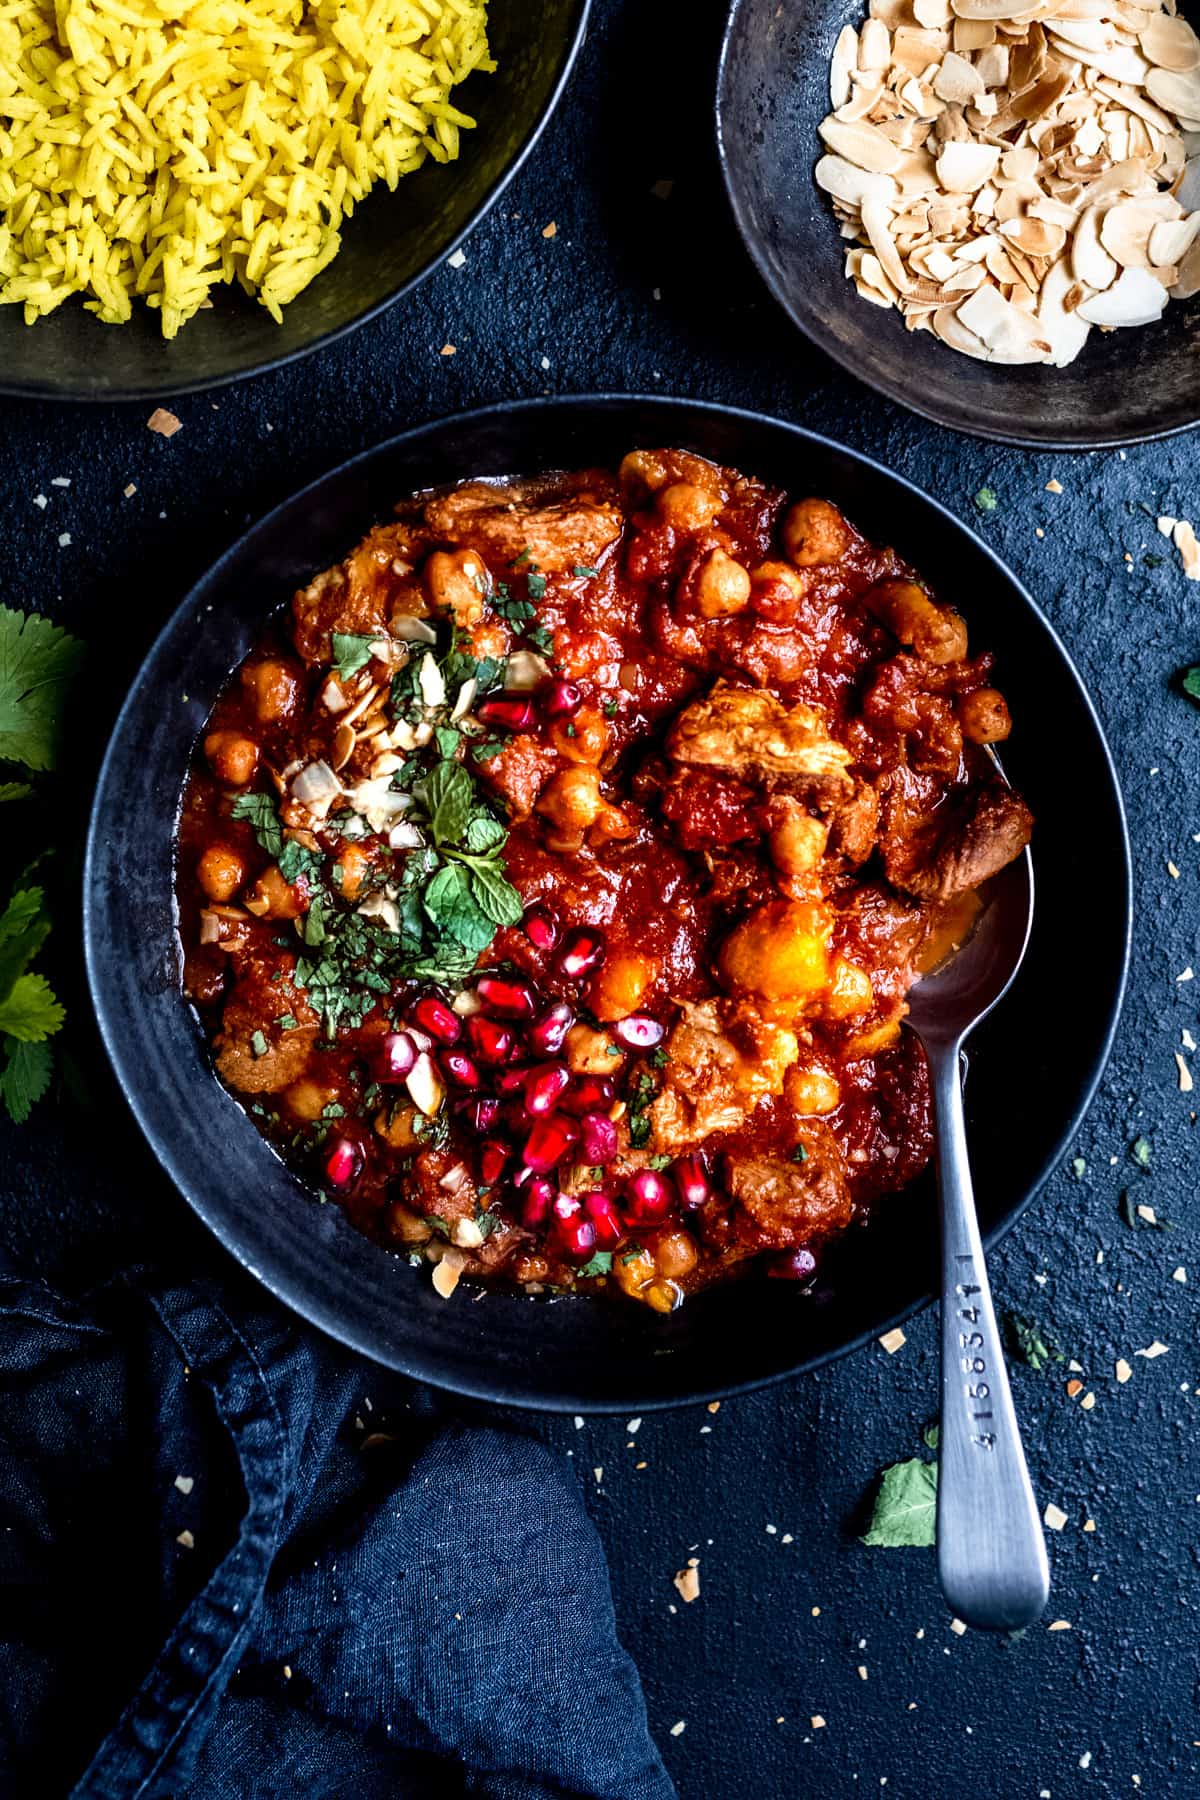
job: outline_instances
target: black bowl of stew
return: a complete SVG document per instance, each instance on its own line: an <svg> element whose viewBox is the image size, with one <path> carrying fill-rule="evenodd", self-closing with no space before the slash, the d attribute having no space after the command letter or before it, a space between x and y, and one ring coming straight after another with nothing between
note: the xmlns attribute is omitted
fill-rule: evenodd
<svg viewBox="0 0 1200 1800"><path fill-rule="evenodd" d="M1039 902L1030 954L1016 989L974 1043L967 1104L984 1230L990 1240L1009 1227L1065 1150L1100 1075L1120 1004L1129 924L1128 857L1120 799L1106 748L1089 702L1058 640L1014 578L942 508L875 464L791 426L736 411L678 401L600 397L517 404L423 427L361 456L285 504L228 552L185 602L156 642L120 716L96 794L85 887L87 956L98 1016L120 1082L157 1155L191 1204L232 1252L308 1320L383 1363L463 1393L564 1410L663 1405L747 1388L838 1355L928 1301L937 1266L935 1208L928 1178L872 1210L868 1227L847 1233L825 1260L811 1292L784 1281L732 1281L696 1295L670 1317L589 1298L535 1299L499 1291L441 1301L418 1271L355 1233L337 1207L322 1205L267 1147L235 1100L214 1080L198 1025L179 994L173 856L179 796L196 740L228 675L261 634L266 614L317 571L336 561L404 495L464 478L616 463L629 448L677 445L801 492L825 494L874 539L891 542L940 593L958 602L978 642L992 647L1016 723L1005 766L1035 812ZM1092 927L1088 980L1076 987L1070 1045L1050 1056L1041 1003L1073 943L1084 904ZM1076 748L1069 786L1048 749L1066 732ZM1096 846L1110 878L1096 890ZM187 696L165 709L162 694Z"/></svg>
<svg viewBox="0 0 1200 1800"><path fill-rule="evenodd" d="M454 102L478 122L464 134L459 160L447 165L428 161L389 192L382 184L365 199L345 225L341 250L331 264L284 310L282 324L234 285L215 288L211 308L199 311L172 340L163 339L158 313L137 302L131 319L122 326L101 325L77 297L27 327L18 304L0 308L0 392L62 400L116 401L176 395L234 381L297 359L366 322L413 288L442 261L485 215L529 155L563 93L585 34L590 0L525 0L518 6L492 8L488 37L496 72L474 74L454 91Z"/></svg>
<svg viewBox="0 0 1200 1800"><path fill-rule="evenodd" d="M817 128L830 110L829 66L841 28L867 17L862 0L798 0L784 7L775 0L735 0L726 28L718 76L717 137L725 185L739 232L761 276L792 320L820 349L866 385L938 424L988 439L1034 448L1095 449L1159 438L1191 428L1200 420L1200 362L1196 359L1200 298L1172 302L1154 325L1093 334L1077 359L1065 368L987 364L949 349L927 332L907 330L898 311L884 311L862 299L844 271L844 244L827 195L820 191L812 173L823 148Z"/></svg>

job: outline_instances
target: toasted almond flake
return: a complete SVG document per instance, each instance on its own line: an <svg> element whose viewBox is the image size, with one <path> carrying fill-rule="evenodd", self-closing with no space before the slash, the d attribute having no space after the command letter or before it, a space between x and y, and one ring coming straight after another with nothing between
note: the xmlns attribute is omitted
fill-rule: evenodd
<svg viewBox="0 0 1200 1800"><path fill-rule="evenodd" d="M1083 1522L1082 1530L1087 1533L1094 1533L1096 1529L1096 1525L1094 1519L1089 1518Z"/></svg>
<svg viewBox="0 0 1200 1800"><path fill-rule="evenodd" d="M1118 266L1101 243L1099 232L1102 215L1096 207L1089 207L1080 215L1073 238L1071 255L1072 271L1076 280L1095 291L1103 291L1117 279Z"/></svg>
<svg viewBox="0 0 1200 1800"><path fill-rule="evenodd" d="M428 1117L434 1116L440 1108L445 1096L445 1087L435 1066L427 1053L421 1052L405 1079L405 1086L414 1104Z"/></svg>
<svg viewBox="0 0 1200 1800"><path fill-rule="evenodd" d="M1200 67L1200 40L1185 19L1155 14L1139 33L1139 44L1143 53L1151 63L1168 70L1186 72Z"/></svg>
<svg viewBox="0 0 1200 1800"><path fill-rule="evenodd" d="M974 193L989 181L999 162L1000 152L998 146L968 142L951 142L946 145L936 160L935 166L941 186L951 193Z"/></svg>
<svg viewBox="0 0 1200 1800"><path fill-rule="evenodd" d="M866 1665L861 1664L857 1666L857 1674L862 1681L868 1680L868 1669Z"/></svg>
<svg viewBox="0 0 1200 1800"><path fill-rule="evenodd" d="M673 1575L673 1584L685 1604L691 1604L699 1597L700 1589L699 1564L694 1561Z"/></svg>
<svg viewBox="0 0 1200 1800"><path fill-rule="evenodd" d="M870 18L864 23L859 37L858 52L858 68L864 72L887 69L891 54L891 36L886 26L878 18Z"/></svg>
<svg viewBox="0 0 1200 1800"><path fill-rule="evenodd" d="M1194 1086L1194 1081L1188 1065L1180 1051L1174 1052L1178 1073L1178 1088L1181 1093L1192 1093Z"/></svg>
<svg viewBox="0 0 1200 1800"><path fill-rule="evenodd" d="M966 1624L957 1618L952 1618L949 1625L950 1631L956 1635L964 1635L967 1629Z"/></svg>
<svg viewBox="0 0 1200 1800"><path fill-rule="evenodd" d="M1180 555L1185 575L1190 580L1200 580L1200 545L1197 541L1194 529L1189 521L1182 519L1176 521L1172 535L1174 544Z"/></svg>
<svg viewBox="0 0 1200 1800"><path fill-rule="evenodd" d="M830 154L822 157L816 165L815 177L819 186L838 199L857 208L861 206L863 199L870 196L886 199L895 195L895 184L888 175L863 171L839 156Z"/></svg>
<svg viewBox="0 0 1200 1800"><path fill-rule="evenodd" d="M456 353L456 346L452 343L447 342L441 348L439 354L444 357L453 357Z"/></svg>
<svg viewBox="0 0 1200 1800"><path fill-rule="evenodd" d="M677 1737L683 1734L686 1728L686 1721L681 1719L674 1724L670 1729L670 1735Z"/></svg>
<svg viewBox="0 0 1200 1800"><path fill-rule="evenodd" d="M1148 197L1115 204L1105 212L1100 223L1100 240L1104 248L1120 267L1147 268L1151 260L1148 251L1150 237L1159 219Z"/></svg>
<svg viewBox="0 0 1200 1800"><path fill-rule="evenodd" d="M1061 494L1064 490L1062 484L1053 478L1045 484L1045 491L1056 494Z"/></svg>
<svg viewBox="0 0 1200 1800"><path fill-rule="evenodd" d="M907 1340L902 1328L896 1327L881 1337L878 1341L889 1355L893 1355L903 1347Z"/></svg>
<svg viewBox="0 0 1200 1800"><path fill-rule="evenodd" d="M171 412L160 407L154 410L147 421L147 429L157 434L168 438L172 436L182 428L182 421Z"/></svg>
<svg viewBox="0 0 1200 1800"><path fill-rule="evenodd" d="M1078 1379L1071 1379L1065 1385L1065 1392L1069 1398L1074 1398L1082 1391L1083 1387L1082 1381Z"/></svg>
<svg viewBox="0 0 1200 1800"><path fill-rule="evenodd" d="M177 1475L174 1480L174 1485L176 1489L186 1496L192 1492L194 1485L194 1478L182 1475Z"/></svg>
<svg viewBox="0 0 1200 1800"><path fill-rule="evenodd" d="M1083 1396L1080 1402L1080 1406L1082 1410L1089 1411L1093 1409L1096 1403L1095 1394L1090 1391Z"/></svg>
<svg viewBox="0 0 1200 1800"><path fill-rule="evenodd" d="M1200 120L1200 67L1184 72L1154 66L1144 78L1144 85L1151 98L1167 111L1173 113L1182 120Z"/></svg>
<svg viewBox="0 0 1200 1800"><path fill-rule="evenodd" d="M551 239L555 237L557 232L557 226L555 221L551 221L542 229L542 235L544 239Z"/></svg>
<svg viewBox="0 0 1200 1800"><path fill-rule="evenodd" d="M846 25L840 33L836 42L831 63L830 78L830 96L831 106L835 111L846 104L851 96L851 74L857 65L858 55L858 35L853 26Z"/></svg>
<svg viewBox="0 0 1200 1800"><path fill-rule="evenodd" d="M825 1728L826 1724L825 1718L819 1714L815 1714L810 1717L810 1725L813 1730L817 1730Z"/></svg>
<svg viewBox="0 0 1200 1800"><path fill-rule="evenodd" d="M1147 324L1160 318L1168 299L1167 291L1148 270L1136 267L1126 267L1110 288L1083 301L1077 309L1079 315L1093 324L1115 328Z"/></svg>
<svg viewBox="0 0 1200 1800"><path fill-rule="evenodd" d="M184 1529L177 1534L175 1541L183 1547L189 1549L194 1548L195 1540L192 1532L188 1529Z"/></svg>
<svg viewBox="0 0 1200 1800"><path fill-rule="evenodd" d="M1168 1353L1169 1346L1156 1339L1150 1346L1144 1349L1135 1350L1133 1355L1152 1360Z"/></svg>
<svg viewBox="0 0 1200 1800"><path fill-rule="evenodd" d="M1047 1629L1052 1632L1067 1631L1072 1629L1071 1622L1062 1619L1051 1622Z"/></svg>
<svg viewBox="0 0 1200 1800"><path fill-rule="evenodd" d="M130 498L134 496L138 490L135 483L129 482L122 491L125 498Z"/></svg>
<svg viewBox="0 0 1200 1800"><path fill-rule="evenodd" d="M902 159L902 149L877 127L865 121L846 122L831 115L822 121L818 131L831 152L860 170L886 175L898 168Z"/></svg>
<svg viewBox="0 0 1200 1800"><path fill-rule="evenodd" d="M1174 517L1167 515L1160 515L1156 521L1157 529L1163 535L1170 538L1173 533L1177 522Z"/></svg>
<svg viewBox="0 0 1200 1800"><path fill-rule="evenodd" d="M1053 1503L1048 1503L1044 1512L1044 1521L1048 1528L1060 1532L1068 1522L1068 1514Z"/></svg>
<svg viewBox="0 0 1200 1800"><path fill-rule="evenodd" d="M441 1298L449 1299L457 1288L465 1265L465 1258L461 1250L453 1246L446 1246L432 1270L432 1285Z"/></svg>

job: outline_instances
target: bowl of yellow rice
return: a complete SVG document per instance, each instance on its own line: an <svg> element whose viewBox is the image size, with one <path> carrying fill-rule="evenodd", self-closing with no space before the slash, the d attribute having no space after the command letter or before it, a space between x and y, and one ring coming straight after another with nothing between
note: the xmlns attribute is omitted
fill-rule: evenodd
<svg viewBox="0 0 1200 1800"><path fill-rule="evenodd" d="M60 398L151 398L224 383L298 357L370 318L436 266L483 215L528 153L559 97L582 39L589 0L344 0L12 0L0 6L0 391Z"/></svg>

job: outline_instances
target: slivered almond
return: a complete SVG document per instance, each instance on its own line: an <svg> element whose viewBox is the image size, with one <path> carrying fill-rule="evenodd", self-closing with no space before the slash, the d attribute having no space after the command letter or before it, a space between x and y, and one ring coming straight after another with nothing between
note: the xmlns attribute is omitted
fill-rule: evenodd
<svg viewBox="0 0 1200 1800"><path fill-rule="evenodd" d="M1200 39L1184 18L1156 15L1149 19L1139 34L1139 42L1142 52L1151 63L1162 69L1179 72L1186 72L1200 68Z"/></svg>
<svg viewBox="0 0 1200 1800"><path fill-rule="evenodd" d="M818 184L827 192L846 203L858 207L864 198L871 196L889 198L895 191L895 185L888 175L863 171L839 156L830 154L821 158L817 164L815 173Z"/></svg>
<svg viewBox="0 0 1200 1800"><path fill-rule="evenodd" d="M846 122L829 116L819 126L820 135L832 152L857 168L875 174L889 174L898 167L902 159L902 150L875 126L865 122Z"/></svg>
<svg viewBox="0 0 1200 1800"><path fill-rule="evenodd" d="M1167 291L1146 269L1128 266L1111 287L1083 302L1077 309L1078 315L1093 324L1114 328L1133 326L1154 322L1160 317L1168 298Z"/></svg>
<svg viewBox="0 0 1200 1800"><path fill-rule="evenodd" d="M858 34L852 26L848 25L843 28L836 42L831 63L830 78L830 94L831 106L835 111L846 104L851 94L851 73L857 65L859 44Z"/></svg>
<svg viewBox="0 0 1200 1800"><path fill-rule="evenodd" d="M1150 265L1169 265L1181 263L1200 233L1200 210L1181 220L1160 220L1154 226L1149 238L1148 247Z"/></svg>
<svg viewBox="0 0 1200 1800"><path fill-rule="evenodd" d="M984 83L978 71L972 63L951 50L946 53L933 80L933 93L945 102L966 103L984 91Z"/></svg>
<svg viewBox="0 0 1200 1800"><path fill-rule="evenodd" d="M1183 72L1157 67L1149 69L1144 85L1151 98L1161 106L1181 119L1200 120L1200 69Z"/></svg>
<svg viewBox="0 0 1200 1800"><path fill-rule="evenodd" d="M891 58L891 35L886 26L878 18L869 18L863 26L858 39L858 66L861 71L886 70Z"/></svg>
<svg viewBox="0 0 1200 1800"><path fill-rule="evenodd" d="M1100 241L1106 251L1122 267L1146 268L1149 264L1148 246L1151 233L1159 218L1147 201L1131 200L1114 205L1105 212L1100 222Z"/></svg>
<svg viewBox="0 0 1200 1800"><path fill-rule="evenodd" d="M999 162L1000 152L997 146L977 143L953 142L946 144L936 161L937 174L942 186L951 193L970 193L978 191L991 177Z"/></svg>

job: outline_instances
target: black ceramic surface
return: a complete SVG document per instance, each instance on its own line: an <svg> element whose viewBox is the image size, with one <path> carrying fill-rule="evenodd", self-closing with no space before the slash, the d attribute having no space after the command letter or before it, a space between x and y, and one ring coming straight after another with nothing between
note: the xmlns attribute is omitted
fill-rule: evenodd
<svg viewBox="0 0 1200 1800"><path fill-rule="evenodd" d="M967 1111L983 1227L989 1240L1009 1226L1063 1152L1099 1077L1119 1008L1127 951L1130 875L1120 799L1101 730L1068 656L1033 602L994 556L938 505L874 463L799 429L748 413L683 401L587 397L504 406L419 428L355 459L279 507L232 549L195 588L159 636L120 715L96 794L85 881L86 950L93 997L118 1078L158 1157L196 1210L246 1265L309 1320L382 1362L460 1392L564 1409L651 1407L751 1386L836 1355L927 1301L936 1272L936 1220L929 1181L879 1207L869 1230L844 1239L812 1297L780 1282L734 1283L693 1299L667 1321L639 1307L494 1295L444 1304L422 1274L356 1235L333 1205L320 1206L278 1161L207 1067L200 1031L179 995L170 852L180 788L194 741L226 676L259 635L265 614L313 572L340 558L399 498L419 487L464 477L615 460L633 445L680 444L792 488L830 495L872 536L891 541L966 615L976 644L992 646L1017 725L1004 762L1035 810L1038 905L1029 952L1015 989L973 1040ZM1061 969L1078 942L1081 912L1087 916L1089 975L1072 993L1072 1031L1063 1042L1045 1028Z"/></svg>
<svg viewBox="0 0 1200 1800"><path fill-rule="evenodd" d="M836 37L847 22L857 26L867 14L864 0L734 0L722 52L718 82L718 140L726 187L744 241L768 286L801 330L859 380L938 423L996 441L1034 447L1095 448L1169 435L1200 421L1200 297L1169 305L1158 324L1104 334L1094 329L1080 357L1066 368L988 365L947 349L928 333L908 332L899 314L864 302L844 273L845 249L827 197L816 186L812 171L823 149L816 128L830 110L828 69Z"/></svg>
<svg viewBox="0 0 1200 1800"><path fill-rule="evenodd" d="M212 309L199 312L170 343L162 339L158 314L136 301L132 320L120 327L103 325L75 299L28 328L17 306L0 307L0 392L79 400L153 398L221 384L297 358L355 327L405 293L451 251L495 201L532 147L561 94L584 34L590 0L522 0L491 8L488 39L498 67L494 74L475 74L453 92L454 104L477 120L476 129L462 132L460 158L447 166L429 161L390 192L381 184L343 226L341 251L333 262L284 312L282 325L237 287L214 288Z"/></svg>

